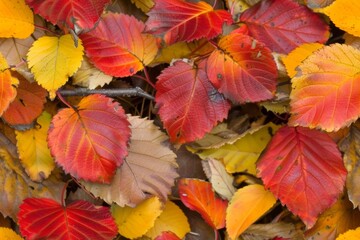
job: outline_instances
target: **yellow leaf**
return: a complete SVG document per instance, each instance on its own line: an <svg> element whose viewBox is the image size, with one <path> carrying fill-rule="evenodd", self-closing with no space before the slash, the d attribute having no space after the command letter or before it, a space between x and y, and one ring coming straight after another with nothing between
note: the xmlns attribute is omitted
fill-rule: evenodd
<svg viewBox="0 0 360 240"><path fill-rule="evenodd" d="M48 112L43 112L41 116L37 119L37 123L34 128L26 131L15 131L16 135L17 142L17 146L21 162L27 173L33 181L42 181L48 177L55 166L54 160L51 156L50 151L47 144L47 134L50 124L51 120L51 116Z"/></svg>
<svg viewBox="0 0 360 240"><path fill-rule="evenodd" d="M29 37L33 33L34 29L34 18L33 13L29 7L25 2L25 0L16 0L18 1L10 0L0 0L0 37L5 38L11 38L9 37L19 38L23 39Z"/></svg>
<svg viewBox="0 0 360 240"><path fill-rule="evenodd" d="M356 0L337 0L329 6L325 8L318 10L323 13L329 16L332 22L339 28L353 35L360 37L360 23L359 19L360 5L360 1Z"/></svg>
<svg viewBox="0 0 360 240"><path fill-rule="evenodd" d="M111 209L112 214L118 227L119 234L127 238L132 239L139 237L145 234L148 230L154 226L155 221L162 211L162 204L158 197L153 197L144 201L132 209L130 206L121 207L115 204L112 204Z"/></svg>
<svg viewBox="0 0 360 240"><path fill-rule="evenodd" d="M152 0L131 0L132 4L133 3L145 13L147 13L154 5L154 1Z"/></svg>
<svg viewBox="0 0 360 240"><path fill-rule="evenodd" d="M360 227L354 230L350 230L340 235L335 239L338 240L353 240L360 239Z"/></svg>
<svg viewBox="0 0 360 240"><path fill-rule="evenodd" d="M272 207L276 203L276 199L270 191L265 190L262 185L254 184L255 185L250 185L240 189L235 193L227 209L226 220L226 225L227 231L231 239L235 239L242 233L252 224Z"/></svg>
<svg viewBox="0 0 360 240"><path fill-rule="evenodd" d="M168 231L172 232L178 236L181 240L185 235L186 233L190 232L190 227L187 218L180 208L177 205L170 201L167 201L167 202L163 211L159 217L157 219L153 228L149 230L146 234L146 236L152 238L150 239L154 239L158 236L163 232Z"/></svg>
<svg viewBox="0 0 360 240"><path fill-rule="evenodd" d="M306 43L301 45L292 51L286 56L282 58L282 60L286 68L289 77L292 78L297 74L296 68L300 65L300 63L317 50L323 47L325 45L318 43Z"/></svg>
<svg viewBox="0 0 360 240"><path fill-rule="evenodd" d="M76 47L71 35L67 34L60 37L61 38L45 36L40 38L34 42L27 55L31 71L34 75L37 82L49 91L50 98L54 100L56 90L62 86L68 81L68 77L72 76L81 65L83 57L83 46L81 40L78 38L78 46Z"/></svg>
<svg viewBox="0 0 360 240"><path fill-rule="evenodd" d="M12 229L8 228L0 227L0 239L3 240L22 240L24 239L15 232Z"/></svg>

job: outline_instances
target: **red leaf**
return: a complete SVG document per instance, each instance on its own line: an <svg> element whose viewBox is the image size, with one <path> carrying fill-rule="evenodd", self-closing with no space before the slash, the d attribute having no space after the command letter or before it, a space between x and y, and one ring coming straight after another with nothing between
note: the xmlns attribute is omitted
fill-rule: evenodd
<svg viewBox="0 0 360 240"><path fill-rule="evenodd" d="M184 0L156 0L155 5L147 14L149 17L146 23L146 31L153 34L164 34L164 40L168 45L181 41L190 41L202 38L203 37L209 39L213 38L222 33L222 27L224 23L231 24L233 21L230 13L224 10L214 10L208 3L201 1L194 3L188 2Z"/></svg>
<svg viewBox="0 0 360 240"><path fill-rule="evenodd" d="M159 113L161 119L170 136L170 141L181 143L193 141L204 136L208 132L220 121L227 117L228 112L230 108L230 104L224 98L211 84L207 77L204 67L205 63L202 62L196 67L182 61L176 61L174 65L167 68L158 76L158 80L156 84L157 93L155 99L160 108Z"/></svg>
<svg viewBox="0 0 360 240"><path fill-rule="evenodd" d="M346 172L342 159L341 154L336 145L328 135L322 132L302 127L284 127L277 131L275 135L269 144L267 150L260 159L257 165L259 171L259 175L262 179L266 188L269 188L277 198L279 198L282 204L286 204L289 210L300 217L309 228L315 224L318 214L330 207L337 199L341 193L345 182Z"/></svg>
<svg viewBox="0 0 360 240"><path fill-rule="evenodd" d="M177 235L172 232L162 232L162 234L156 237L155 240L181 240Z"/></svg>
<svg viewBox="0 0 360 240"><path fill-rule="evenodd" d="M210 226L215 229L220 229L225 227L225 221L226 209L228 205L228 201L220 198L216 196L212 188L211 183L196 179L189 179L183 178L178 182L179 195L183 204L192 210L197 211Z"/></svg>
<svg viewBox="0 0 360 240"><path fill-rule="evenodd" d="M73 29L75 24L82 29L89 29L93 28L95 24L98 20L102 13L106 4L110 3L110 0L26 0L26 3L33 9L35 13L40 15L52 23L56 24L62 28L67 27Z"/></svg>
<svg viewBox="0 0 360 240"><path fill-rule="evenodd" d="M144 23L131 16L120 14L110 13L103 16L97 27L93 30L85 34L81 34L80 37L83 42L85 49L87 55L97 68L109 75L120 77L130 76L143 69L145 65L149 64L153 60L156 55L158 50L155 38L148 34L143 34L144 27Z"/></svg>
<svg viewBox="0 0 360 240"><path fill-rule="evenodd" d="M281 53L288 53L303 43L314 42L325 43L329 36L328 26L319 16L306 7L291 0L264 0L245 11L240 17L240 21L245 22L251 35L268 46L273 51Z"/></svg>
<svg viewBox="0 0 360 240"><path fill-rule="evenodd" d="M48 142L51 152L58 164L64 168L65 172L70 174L77 178L95 182L102 182L109 183L115 172L116 168L122 165L124 157L127 155L127 144L130 137L130 132L129 123L121 106L110 98L96 94L83 98L75 110L71 108L61 110L58 114L54 116L49 131L48 138Z"/></svg>
<svg viewBox="0 0 360 240"><path fill-rule="evenodd" d="M9 106L2 116L2 117L8 124L13 126L20 125L28 125L32 123L42 113L46 99L47 93L45 89L44 89L35 82L31 83L29 81L18 75L15 76L19 79L19 85L17 89L17 94L15 99Z"/></svg>
<svg viewBox="0 0 360 240"><path fill-rule="evenodd" d="M96 206L86 201L81 200L75 201L65 207L61 205L57 202L51 199L43 198L26 198L20 206L20 210L18 214L18 222L21 234L28 239L41 239L64 240L83 239L112 240L117 234L117 227L115 222L110 213L109 208L100 206Z"/></svg>
<svg viewBox="0 0 360 240"><path fill-rule="evenodd" d="M234 33L222 38L219 42L218 46L220 49L213 51L207 62L207 73L210 80L217 89L232 101L237 103L254 102L265 100L272 98L276 88L277 69L276 64L269 49L249 36L238 33Z"/></svg>

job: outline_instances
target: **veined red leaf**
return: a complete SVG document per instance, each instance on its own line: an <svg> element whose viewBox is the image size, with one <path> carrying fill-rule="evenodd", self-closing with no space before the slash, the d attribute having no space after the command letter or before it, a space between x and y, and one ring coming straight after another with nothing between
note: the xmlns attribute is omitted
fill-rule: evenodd
<svg viewBox="0 0 360 240"><path fill-rule="evenodd" d="M81 200L75 201L65 207L61 205L57 202L51 199L45 198L26 198L20 206L20 210L18 214L18 221L21 234L28 239L45 239L62 240L83 239L112 240L117 234L117 227L108 207L96 206L86 201Z"/></svg>
<svg viewBox="0 0 360 240"><path fill-rule="evenodd" d="M262 179L266 187L284 204L286 204L289 210L300 217L309 228L315 224L318 215L335 203L341 193L345 183L346 171L342 159L341 154L333 140L326 134L319 131L301 127L283 127L276 132L267 149L257 164L259 175Z"/></svg>
<svg viewBox="0 0 360 240"><path fill-rule="evenodd" d="M303 43L314 42L325 43L329 36L328 26L320 17L320 16L310 10L310 9L291 0L264 0L245 11L240 17L240 21L245 22L251 35L255 38L264 43L272 50L281 53L288 53Z"/></svg>
<svg viewBox="0 0 360 240"><path fill-rule="evenodd" d="M96 28L88 33L79 35L84 45L86 53L89 58L94 64L98 68L107 74L118 77L123 77L130 76L141 70L155 58L158 50L155 39L152 35L142 33L145 27L144 23L139 21L135 17L122 14L109 13L104 15Z"/></svg>
<svg viewBox="0 0 360 240"><path fill-rule="evenodd" d="M298 125L313 128L317 127L327 131L336 131L343 127L348 126L360 116L360 80L360 51L348 45L333 44L322 48L314 53L300 64L298 68L298 76L292 79L292 90L290 95L291 117L288 123L295 126Z"/></svg>
<svg viewBox="0 0 360 240"><path fill-rule="evenodd" d="M225 227L225 223L226 209L228 205L228 201L220 198L216 196L212 188L211 183L196 179L192 179L182 178L178 183L179 195L183 204L192 210L197 211L210 226L215 229L220 229Z"/></svg>
<svg viewBox="0 0 360 240"><path fill-rule="evenodd" d="M197 66L181 61L176 61L174 65L167 68L158 76L158 80L156 84L157 93L156 94L156 103L160 106L159 113L160 117L163 122L165 127L169 134L171 141L181 143L192 141L202 137L208 132L220 121L227 117L228 112L230 108L230 104L224 98L211 84L205 72L205 62L203 61Z"/></svg>
<svg viewBox="0 0 360 240"><path fill-rule="evenodd" d="M231 14L224 10L214 10L208 3L201 1L194 3L183 0L156 0L155 5L147 14L149 17L146 23L146 32L154 34L164 34L164 40L168 45L181 41L187 41L187 42L198 39L203 38L211 39L222 33L222 27L224 23L229 24L233 22Z"/></svg>
<svg viewBox="0 0 360 240"><path fill-rule="evenodd" d="M42 112L44 105L46 101L47 91L35 82L31 83L19 74L17 74L19 81L19 85L17 89L17 94L15 99L9 106L2 116L2 117L8 124L13 126L20 125L28 125L32 123Z"/></svg>
<svg viewBox="0 0 360 240"><path fill-rule="evenodd" d="M89 29L93 28L101 15L104 9L105 5L111 1L109 0L26 0L27 4L33 9L35 13L43 17L47 20L54 24L56 24L61 27L65 27L77 30L76 26L77 27L83 29Z"/></svg>
<svg viewBox="0 0 360 240"><path fill-rule="evenodd" d="M75 110L71 108L61 110L58 114L54 116L49 130L48 139L48 143L52 154L55 158L55 160L65 171L77 178L95 182L102 182L109 183L115 173L116 168L122 165L124 157L127 155L127 144L130 137L130 132L129 123L122 107L112 99L101 95L96 94L83 98Z"/></svg>
<svg viewBox="0 0 360 240"><path fill-rule="evenodd" d="M238 33L233 33L222 38L218 44L220 49L213 51L207 61L207 74L210 80L217 89L232 101L237 103L254 102L271 99L276 89L277 67L269 49L259 42L249 36Z"/></svg>

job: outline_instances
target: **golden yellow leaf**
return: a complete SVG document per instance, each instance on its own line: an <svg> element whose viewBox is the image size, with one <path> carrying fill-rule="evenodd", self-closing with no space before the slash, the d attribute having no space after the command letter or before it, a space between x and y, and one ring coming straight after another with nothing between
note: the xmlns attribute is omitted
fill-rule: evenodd
<svg viewBox="0 0 360 240"><path fill-rule="evenodd" d="M112 204L111 209L112 214L118 227L118 232L123 236L132 239L143 236L148 230L154 226L155 221L162 211L162 204L158 197L153 197L143 201L143 202L133 208L127 206L121 207L115 204Z"/></svg>
<svg viewBox="0 0 360 240"><path fill-rule="evenodd" d="M163 232L168 231L172 232L178 236L181 240L185 235L186 233L190 232L190 227L187 218L180 208L174 203L170 201L167 201L164 209L160 216L159 216L155 222L154 227L149 230L146 234L147 237L154 239L158 236Z"/></svg>
<svg viewBox="0 0 360 240"><path fill-rule="evenodd" d="M34 17L33 13L30 8L25 2L25 0L16 0L18 1L10 0L0 0L0 37L4 38L8 38L12 37L19 38L23 39L29 37L33 33L34 29Z"/></svg>
<svg viewBox="0 0 360 240"><path fill-rule="evenodd" d="M106 74L102 72L94 66L89 62L88 58L84 57L82 64L78 71L74 74L72 79L73 79L72 83L77 85L91 89L94 89L99 86L102 87L106 84L109 84L112 80L112 76Z"/></svg>
<svg viewBox="0 0 360 240"><path fill-rule="evenodd" d="M0 227L0 239L3 240L23 240L23 238L11 229L9 228Z"/></svg>
<svg viewBox="0 0 360 240"><path fill-rule="evenodd" d="M258 128L249 130L240 136L238 140L231 144L225 144L219 148L200 150L195 154L199 155L202 159L210 158L214 158L223 161L225 165L226 169L229 173L240 172L247 172L251 174L256 175L256 168L255 163L263 150L272 137L272 136L280 127L272 123L269 123Z"/></svg>
<svg viewBox="0 0 360 240"><path fill-rule="evenodd" d="M286 68L289 77L292 78L297 74L296 68L300 65L300 63L317 50L323 47L325 45L318 43L306 43L301 45L289 53L289 54L282 58L282 60Z"/></svg>
<svg viewBox="0 0 360 240"><path fill-rule="evenodd" d="M133 3L145 13L147 13L154 5L154 0L131 0L132 4Z"/></svg>
<svg viewBox="0 0 360 240"><path fill-rule="evenodd" d="M332 22L339 28L353 35L360 37L360 21L359 17L360 7L360 1L356 0L337 0L329 6L325 8L318 10L323 13L329 16Z"/></svg>
<svg viewBox="0 0 360 240"><path fill-rule="evenodd" d="M34 42L27 55L30 68L35 77L35 80L42 86L49 91L50 98L54 100L56 90L62 86L68 81L68 77L72 76L81 65L83 57L83 46L81 40L78 38L78 46L76 47L71 35L67 34L60 37L61 38L45 36L40 38Z"/></svg>
<svg viewBox="0 0 360 240"><path fill-rule="evenodd" d="M226 220L226 225L227 231L231 239L235 239L242 233L252 224L272 207L276 203L276 199L270 191L265 190L262 185L254 184L255 185L250 185L240 189L236 192L231 200L227 209Z"/></svg>
<svg viewBox="0 0 360 240"><path fill-rule="evenodd" d="M48 177L55 166L55 162L51 156L50 151L47 144L47 134L50 124L51 120L51 116L48 112L43 112L41 116L37 119L37 123L34 128L26 131L15 131L16 135L17 142L17 146L20 160L27 173L33 181L37 181L41 182Z"/></svg>
<svg viewBox="0 0 360 240"><path fill-rule="evenodd" d="M339 235L336 239L337 240L353 240L360 239L360 227L354 230L348 230L348 231L344 233Z"/></svg>

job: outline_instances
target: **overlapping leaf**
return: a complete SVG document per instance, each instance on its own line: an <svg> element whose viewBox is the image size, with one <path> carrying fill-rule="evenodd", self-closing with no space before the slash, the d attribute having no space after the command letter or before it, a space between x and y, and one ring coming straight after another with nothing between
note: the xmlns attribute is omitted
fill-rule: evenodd
<svg viewBox="0 0 360 240"><path fill-rule="evenodd" d="M17 125L30 125L37 117L39 117L43 110L46 99L47 93L45 89L40 86L35 82L31 83L19 75L15 75L19 78L19 85L17 89L17 93L15 98L13 102L11 102L7 110L3 113L2 118L9 124L13 126L17 127ZM21 126L19 127L25 127Z"/></svg>
<svg viewBox="0 0 360 240"><path fill-rule="evenodd" d="M113 204L111 207L112 216L113 216L118 227L118 232L123 236L127 238L132 239L140 237L145 234L148 230L152 228L156 220L162 212L162 203L158 197L153 197L148 199L147 199L133 208L128 206L121 207L117 205Z"/></svg>
<svg viewBox="0 0 360 240"><path fill-rule="evenodd" d="M312 128L316 127L328 131L336 131L343 127L348 125L356 120L360 115L360 80L360 51L350 46L338 44L334 44L325 47L317 51L305 60L299 67L299 76L292 79L292 83L293 89L290 96L291 100L291 110L292 114L289 124L294 125L306 126Z"/></svg>
<svg viewBox="0 0 360 240"><path fill-rule="evenodd" d="M181 240L177 235L171 232L162 232L160 235L155 238L155 240Z"/></svg>
<svg viewBox="0 0 360 240"><path fill-rule="evenodd" d="M145 25L134 17L122 14L107 13L109 14L104 15L96 28L88 33L79 35L83 41L87 55L95 66L107 74L112 76L123 77L130 76L141 70L153 60L156 55L158 50L155 39L152 35L143 33Z"/></svg>
<svg viewBox="0 0 360 240"><path fill-rule="evenodd" d="M178 181L179 195L183 204L192 210L197 211L210 226L214 229L220 229L225 227L225 215L228 201L222 199L216 196L214 192L210 183L201 180L195 179L188 179L184 178Z"/></svg>
<svg viewBox="0 0 360 240"><path fill-rule="evenodd" d="M112 99L101 95L92 95L83 98L76 108L70 108L61 110L53 119L49 130L48 141L51 153L55 158L56 162L67 172L77 178L95 182L110 183L115 173L117 167L121 166L124 158L127 154L127 145L130 135L129 123L122 107Z"/></svg>
<svg viewBox="0 0 360 240"><path fill-rule="evenodd" d="M84 29L89 29L93 28L101 15L105 7L111 0L26 0L27 4L32 8L33 8L35 13L40 15L50 22L59 26L63 28L65 27L77 30Z"/></svg>
<svg viewBox="0 0 360 240"><path fill-rule="evenodd" d="M81 200L75 201L65 207L52 199L44 198L27 198L20 206L20 210L18 214L19 224L20 230L22 235L29 239L54 239L58 240L85 239L112 240L117 234L117 228L114 220L112 217L108 207L96 206L86 201Z"/></svg>
<svg viewBox="0 0 360 240"><path fill-rule="evenodd" d="M229 204L226 215L226 227L228 232L231 239L236 239L241 234L252 224L272 207L276 202L276 200L272 193L264 189L263 185L253 184L240 189L236 192Z"/></svg>
<svg viewBox="0 0 360 240"><path fill-rule="evenodd" d="M181 41L190 41L202 38L211 39L222 33L222 27L224 23L231 24L232 20L231 14L223 10L214 10L208 3L201 1L194 3L184 0L156 0L155 5L147 14L149 17L146 23L146 31L153 34L164 34L164 39L167 44L172 44Z"/></svg>
<svg viewBox="0 0 360 240"><path fill-rule="evenodd" d="M17 92L15 87L18 83L18 79L11 76L10 70L8 69L9 67L5 59L0 52L0 117L9 106L11 102L15 99Z"/></svg>
<svg viewBox="0 0 360 240"><path fill-rule="evenodd" d="M306 128L300 127L295 128L286 126L278 130L269 144L267 149L260 159L257 165L259 171L259 175L262 179L266 187L284 204L286 204L289 210L300 217L307 226L311 227L315 224L318 214L330 207L337 199L341 193L344 186L346 175L346 170L342 162L341 154L336 145L328 135L324 133Z"/></svg>
<svg viewBox="0 0 360 240"><path fill-rule="evenodd" d="M50 98L54 100L56 90L65 84L70 76L74 74L76 70L80 67L83 57L83 47L80 40L76 46L70 34L59 37L54 37L44 36L35 41L27 54L29 67L34 75L37 82L42 86L49 91Z"/></svg>
<svg viewBox="0 0 360 240"><path fill-rule="evenodd" d="M132 4L133 3L144 12L146 13L153 7L155 3L154 4L154 0L131 0Z"/></svg>
<svg viewBox="0 0 360 240"><path fill-rule="evenodd" d="M1 20L0 29L0 38L8 38L12 37L24 39L28 37L33 33L34 29L34 17L32 12L28 5L26 5L25 0L12 1L6 0L0 0L0 22Z"/></svg>
<svg viewBox="0 0 360 240"><path fill-rule="evenodd" d="M3 227L0 227L0 239L5 240L23 240L23 238L14 231L12 229Z"/></svg>
<svg viewBox="0 0 360 240"><path fill-rule="evenodd" d="M335 239L338 240L347 240L360 239L360 227L354 230L350 230L340 235Z"/></svg>
<svg viewBox="0 0 360 240"><path fill-rule="evenodd" d="M92 183L82 182L87 189L96 196L100 197L110 204L114 202L121 206L128 205L133 207L135 206L151 195L157 196L164 201L167 199L167 195L171 192L171 188L174 184L174 179L179 176L176 171L177 165L175 158L177 157L170 148L165 143L169 138L154 125L152 121L135 117L129 117L132 133L129 150L129 154L125 160L125 163L117 171L111 183L107 184Z"/></svg>
<svg viewBox="0 0 360 240"><path fill-rule="evenodd" d="M329 36L328 26L321 18L321 17L306 7L291 0L264 0L245 11L240 17L240 21L245 22L251 35L255 38L264 43L273 51L286 54L300 45L304 43L314 42L325 43Z"/></svg>
<svg viewBox="0 0 360 240"><path fill-rule="evenodd" d="M234 103L256 102L269 99L273 97L276 88L277 68L269 49L249 36L238 33L233 33L222 38L218 44L220 49L213 52L208 59L207 64L207 73L210 80L216 88Z"/></svg>
<svg viewBox="0 0 360 240"><path fill-rule="evenodd" d="M202 137L214 127L218 121L222 121L227 115L230 108L230 104L224 98L211 84L207 77L205 70L204 61L197 66L181 61L176 61L174 65L167 68L158 76L158 80L156 84L157 93L156 94L156 103L160 108L158 112L166 130L168 131L171 141L179 143L190 142Z"/></svg>

